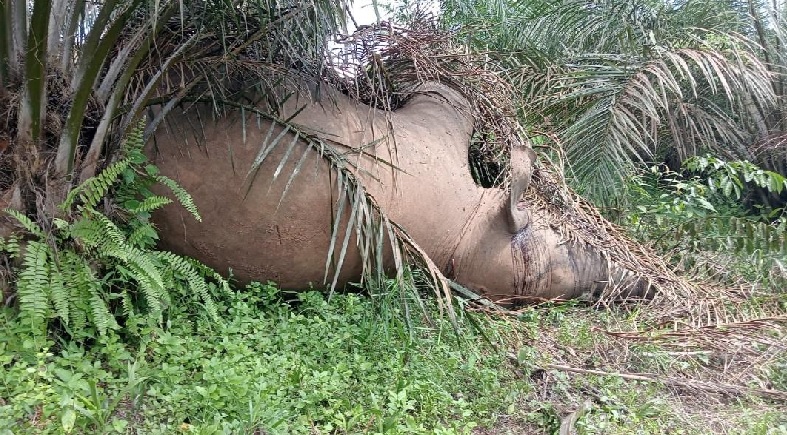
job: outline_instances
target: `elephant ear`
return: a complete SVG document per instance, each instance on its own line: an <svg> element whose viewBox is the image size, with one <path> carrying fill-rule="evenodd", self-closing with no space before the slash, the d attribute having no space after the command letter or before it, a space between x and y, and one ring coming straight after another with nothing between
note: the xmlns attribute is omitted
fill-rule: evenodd
<svg viewBox="0 0 787 435"><path fill-rule="evenodd" d="M527 225L529 221L529 214L527 210L519 210L518 204L523 194L527 189L531 180L533 169L533 164L536 158L535 152L530 147L512 147L511 152L511 163L512 173L511 190L508 208L508 218L509 230L512 234L516 233Z"/></svg>

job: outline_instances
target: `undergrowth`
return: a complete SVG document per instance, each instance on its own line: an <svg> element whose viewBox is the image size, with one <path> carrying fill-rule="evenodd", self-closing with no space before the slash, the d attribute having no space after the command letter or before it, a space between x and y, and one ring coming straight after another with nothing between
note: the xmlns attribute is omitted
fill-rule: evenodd
<svg viewBox="0 0 787 435"><path fill-rule="evenodd" d="M630 179L620 208L606 207L606 215L628 229L630 234L668 256L677 267L693 277L707 277L733 283L743 280L760 289L779 292L787 285L787 236L787 214L783 207L767 205L758 200L757 195L780 195L786 190L787 182L782 175L762 169L746 161L726 161L710 156L692 158L685 162L681 173L672 172L663 166L652 166L641 171Z"/></svg>
<svg viewBox="0 0 787 435"><path fill-rule="evenodd" d="M528 385L501 368L506 366L505 352L491 348L471 328L465 328L460 340L447 320L436 317L432 327L423 324L413 330L403 322L397 306L354 295L334 295L330 302L317 292L299 294L295 308L283 303L275 286L256 284L216 304L225 322L215 323L205 312L196 315L181 309L173 310L165 329L141 323L128 325L141 340L133 346L125 345L115 333L100 337L100 345L89 349L74 343L60 344L50 341L42 348L34 348L15 335L17 325L6 315L2 317L0 392L0 433L21 432L54 433L70 432L165 433L393 433L468 433L477 425L491 422L529 390ZM394 315L382 322L381 309Z"/></svg>
<svg viewBox="0 0 787 435"><path fill-rule="evenodd" d="M626 372L643 372L669 376L692 376L719 363L713 356L675 354L653 346L617 340L599 331L633 319L631 313L603 311L576 304L528 308L515 317L467 313L459 321L459 335L448 320L438 317L408 326L396 302L402 295L396 291L374 297L359 295L334 295L330 300L315 292L284 296L275 286L255 284L215 303L223 323L214 323L205 312L194 313L187 309L174 309L164 327L139 321L128 323L137 340L129 341L110 331L92 347L49 340L40 349L18 332L19 325L5 311L0 319L0 433L193 433L206 434L229 433L501 433L555 433L580 409L573 427L581 434L679 433L683 434L738 433L769 435L787 433L787 416L779 404L748 397L710 395L701 391L680 390L659 382L630 381L617 375ZM573 373L561 367L604 370L607 374Z"/></svg>

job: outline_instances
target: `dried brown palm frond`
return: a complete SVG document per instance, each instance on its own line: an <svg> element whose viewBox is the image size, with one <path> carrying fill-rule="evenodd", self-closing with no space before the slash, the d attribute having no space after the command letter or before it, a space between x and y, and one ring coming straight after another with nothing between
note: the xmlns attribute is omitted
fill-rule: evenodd
<svg viewBox="0 0 787 435"><path fill-rule="evenodd" d="M764 168L782 174L787 174L787 133L783 132L778 132L764 137L750 146L749 150L754 160Z"/></svg>
<svg viewBox="0 0 787 435"><path fill-rule="evenodd" d="M429 16L420 16L407 27L401 27L385 22L367 26L354 33L337 40L345 47L342 55L334 64L332 81L354 98L379 108L393 110L405 103L419 85L427 81L437 81L450 86L459 91L470 100L477 132L484 132L485 138L481 153L500 159L511 146L519 146L526 142L524 131L518 121L512 87L491 68L486 58L467 53L465 47L457 43L455 34L439 29L436 19Z"/></svg>

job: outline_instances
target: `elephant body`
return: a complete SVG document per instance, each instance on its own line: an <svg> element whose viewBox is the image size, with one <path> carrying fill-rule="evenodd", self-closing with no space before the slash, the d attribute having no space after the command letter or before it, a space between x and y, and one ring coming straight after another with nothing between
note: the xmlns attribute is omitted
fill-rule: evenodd
<svg viewBox="0 0 787 435"><path fill-rule="evenodd" d="M315 102L309 92L302 92L285 106L281 119L294 115L292 122L346 152L346 158L355 165L352 171L388 218L404 229L439 269L459 283L495 300L515 298L571 298L603 288L612 272L602 255L578 243L564 241L541 211L521 209L520 194L527 188L535 154L523 147L511 151L514 176L511 194L504 189L478 187L471 177L467 153L474 127L467 101L457 92L442 85L428 84L420 88L403 108L388 113L357 103L335 91ZM196 107L185 113L168 115L167 128L161 128L147 151L164 175L172 177L191 194L204 220L197 222L185 211L171 205L154 216L166 248L198 259L221 272L230 271L240 282L274 280L283 288L301 289L325 284L326 261L341 191L336 171L320 152L283 127L247 113L213 119L208 107ZM350 233L350 241L339 276L339 284L359 280L363 266L355 235ZM254 163L268 144L276 144L255 171ZM393 265L392 255L385 256L386 267ZM342 225L347 223L349 212L344 212ZM339 242L345 235L340 228Z"/></svg>

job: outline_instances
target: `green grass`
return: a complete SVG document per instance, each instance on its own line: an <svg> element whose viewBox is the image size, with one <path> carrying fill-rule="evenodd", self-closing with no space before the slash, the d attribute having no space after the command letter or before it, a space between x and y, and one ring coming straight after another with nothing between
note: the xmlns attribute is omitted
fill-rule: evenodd
<svg viewBox="0 0 787 435"><path fill-rule="evenodd" d="M266 433L468 433L489 434L556 433L564 420L584 402L587 408L574 425L579 434L741 433L769 435L787 433L787 417L780 404L744 397L719 397L699 391L678 391L657 383L628 381L617 376L571 373L548 368L548 363L615 372L651 372L667 376L707 374L707 360L677 357L654 345L635 345L600 334L599 329L630 320L631 313L595 310L577 303L526 309L518 318L462 313L458 334L445 318L412 316L408 327L398 293L380 296L336 295L329 300L317 292L298 294L290 304L284 304L276 287L256 285L218 304L223 320L218 324L207 316L175 311L159 326L131 317L125 326L126 336L108 335L87 343L37 341L24 334L6 311L0 318L0 434L42 433L239 434ZM785 371L775 370L772 379L778 383ZM485 330L480 335L473 324Z"/></svg>
<svg viewBox="0 0 787 435"><path fill-rule="evenodd" d="M469 433L476 425L492 423L500 410L505 410L529 389L526 383L513 379L510 371L500 370L506 363L504 352L493 350L465 324L460 343L453 329L438 317L434 328L405 327L398 312L383 316L367 297L352 295L334 296L329 304L320 293L302 293L295 308L281 304L274 288L258 286L227 303L223 325L182 313L171 316L164 329L139 325L127 325L138 334L133 346L122 345L119 336L106 336L89 349L69 343L58 349L53 342L42 350L32 342L17 343L7 320L0 346L0 398L0 433L116 432L121 433L253 433L256 429L272 433Z"/></svg>

